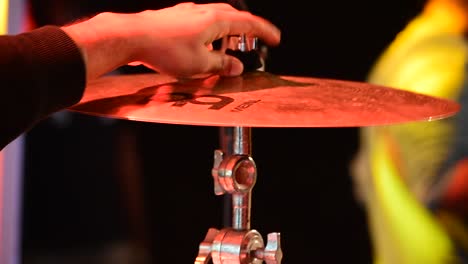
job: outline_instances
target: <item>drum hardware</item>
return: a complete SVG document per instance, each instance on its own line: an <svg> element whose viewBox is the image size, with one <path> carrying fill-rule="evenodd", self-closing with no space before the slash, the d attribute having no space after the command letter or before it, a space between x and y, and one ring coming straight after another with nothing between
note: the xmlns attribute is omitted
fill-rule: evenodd
<svg viewBox="0 0 468 264"><path fill-rule="evenodd" d="M257 172L255 162L248 153L250 137L250 128L237 128L224 128L234 130L233 145L233 154L227 155L220 150L215 150L212 174L214 182L214 191L216 195L231 194L232 200L232 227L220 229L210 228L207 233L205 238L199 247L199 252L194 264L208 264L210 260L215 264L259 264L265 262L268 264L281 264L282 252L280 242L280 233L272 233L268 234L266 247L260 233L255 230L250 228L251 206L251 192L256 182Z"/></svg>
<svg viewBox="0 0 468 264"><path fill-rule="evenodd" d="M199 244L199 252L194 264L205 264L211 261L215 264L277 264L281 263L282 253L279 233L269 233L265 247L262 236L255 230L250 230L250 212L251 192L257 177L256 166L251 156L250 127L356 127L395 124L408 122L437 120L451 116L459 111L460 105L453 101L382 86L366 83L306 77L278 76L262 71L245 72L240 77L229 77L211 76L203 79L187 80L178 80L172 77L156 74L139 74L102 77L89 83L81 101L68 110L94 115L147 122L194 125L216 126L221 128L221 150L215 150L214 164L212 171L215 189L215 194L229 197L232 217L221 230L213 228L209 229L204 240Z"/></svg>
<svg viewBox="0 0 468 264"><path fill-rule="evenodd" d="M214 183L214 191L216 195L226 195L224 205L226 209L231 209L231 220L229 225L228 214L224 215L225 228L219 230L211 227L199 247L199 252L194 264L207 264L211 261L215 264L260 264L264 262L268 264L280 264L282 257L280 238L280 233L272 233L268 234L266 247L260 233L251 228L251 194L257 178L257 167L251 155L251 127L222 127L220 131L220 141L222 150L214 150L214 164L212 170L212 175ZM239 58L244 63L244 71L256 70L263 65L257 50L257 39L242 35L237 37L231 37L227 39L229 53Z"/></svg>
<svg viewBox="0 0 468 264"><path fill-rule="evenodd" d="M251 227L251 203L252 191L257 179L257 167L251 155L251 127L353 127L383 125L409 122L434 120L449 117L459 111L460 107L456 102L401 90L364 83L316 78L285 76L277 76L263 71L263 57L258 50L258 41L243 34L224 38L221 49L228 54L236 56L243 62L245 72L240 77L227 77L213 76L196 80L178 80L172 77L155 74L144 74L129 76L108 76L89 83L82 100L70 110L88 114L148 122L215 126L220 127L220 141L221 149L215 150L212 173L215 195L223 195L227 212L224 217L224 228L210 228L201 244L194 264L262 264L280 264L283 256L280 233L274 232L267 235L266 246L260 233ZM244 1L231 2L246 10Z"/></svg>
<svg viewBox="0 0 468 264"><path fill-rule="evenodd" d="M222 77L215 75L203 79L181 80L168 76L154 73L128 74L101 77L88 83L81 101L68 110L91 115L146 122L224 127L291 127L296 128L329 127L359 127L398 124L408 122L436 120L451 116L459 111L460 106L453 101L383 86L360 82L308 77L275 75L264 71L245 72L239 77Z"/></svg>

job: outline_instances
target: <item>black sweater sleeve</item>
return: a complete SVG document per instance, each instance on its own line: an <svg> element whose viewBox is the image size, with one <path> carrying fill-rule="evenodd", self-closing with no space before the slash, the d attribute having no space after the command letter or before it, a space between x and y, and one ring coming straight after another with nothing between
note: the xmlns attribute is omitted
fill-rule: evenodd
<svg viewBox="0 0 468 264"><path fill-rule="evenodd" d="M22 133L27 131L38 122L53 113L77 103L82 97L86 81L85 65L79 49L70 37L57 26L45 26L29 32L16 35L11 35L0 36L0 150Z"/></svg>

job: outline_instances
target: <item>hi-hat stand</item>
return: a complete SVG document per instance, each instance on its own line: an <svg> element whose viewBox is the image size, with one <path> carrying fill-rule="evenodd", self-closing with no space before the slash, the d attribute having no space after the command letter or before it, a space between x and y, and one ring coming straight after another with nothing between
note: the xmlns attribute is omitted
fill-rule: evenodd
<svg viewBox="0 0 468 264"><path fill-rule="evenodd" d="M220 132L220 138L221 150L215 150L212 174L214 182L214 191L216 195L225 195L224 221L225 227L220 230L213 228L209 229L203 242L201 242L195 264L207 264L211 261L215 264L260 264L264 262L268 264L281 264L282 252L280 244L280 233L268 233L266 246L260 233L251 228L251 204L252 190L256 182L257 174L256 164L251 156L251 127L221 127ZM237 44L236 51L249 53L257 49L257 40L243 36L233 37L228 41L228 48L233 38Z"/></svg>

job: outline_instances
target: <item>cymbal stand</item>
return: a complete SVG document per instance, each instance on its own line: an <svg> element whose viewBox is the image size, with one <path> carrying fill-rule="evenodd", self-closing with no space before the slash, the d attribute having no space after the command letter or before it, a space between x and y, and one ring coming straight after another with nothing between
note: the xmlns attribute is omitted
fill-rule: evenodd
<svg viewBox="0 0 468 264"><path fill-rule="evenodd" d="M251 156L251 127L224 127L220 129L221 145L222 149L214 151L214 165L212 171L214 183L214 191L216 195L225 195L231 198L230 207L232 213L230 226L222 229L210 228L207 233L204 240L200 243L198 255L194 264L207 264L211 261L215 264L260 264L264 262L268 264L281 264L282 252L280 244L280 233L268 233L266 247L260 233L250 228L251 222L251 198L252 190L256 182L257 172L256 164ZM245 52L247 38L240 35L238 49Z"/></svg>

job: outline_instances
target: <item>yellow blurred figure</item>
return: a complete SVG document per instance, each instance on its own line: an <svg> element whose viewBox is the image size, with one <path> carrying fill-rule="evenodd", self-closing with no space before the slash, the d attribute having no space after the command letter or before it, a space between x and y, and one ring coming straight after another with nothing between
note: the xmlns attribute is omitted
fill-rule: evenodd
<svg viewBox="0 0 468 264"><path fill-rule="evenodd" d="M8 0L0 0L0 36L1 34L5 34L7 33L8 11Z"/></svg>
<svg viewBox="0 0 468 264"><path fill-rule="evenodd" d="M465 35L468 31L468 0L428 0L421 13L408 23L377 60L368 77L368 82L459 101L463 109L454 117L437 121L412 123L387 126L361 128L360 149L351 166L357 196L366 209L374 251L374 262L380 264L436 264L465 262L464 255L468 253L468 227L465 223L468 210L464 209L468 204L459 206L468 193L468 166L463 165L468 155L468 119L468 113L467 68L468 42Z"/></svg>

